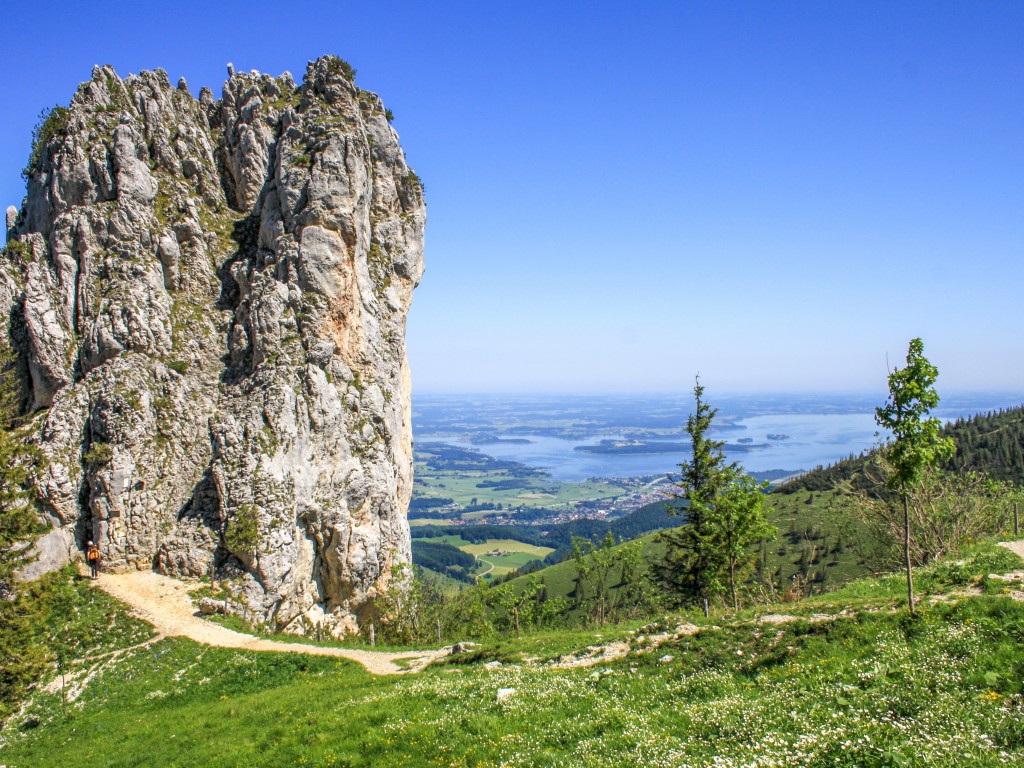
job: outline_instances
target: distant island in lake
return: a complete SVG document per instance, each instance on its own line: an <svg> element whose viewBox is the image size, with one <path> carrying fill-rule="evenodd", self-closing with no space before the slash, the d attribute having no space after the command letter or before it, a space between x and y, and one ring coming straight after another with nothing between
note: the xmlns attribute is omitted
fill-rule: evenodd
<svg viewBox="0 0 1024 768"><path fill-rule="evenodd" d="M633 455L648 454L681 453L689 452L691 448L691 442L678 442L658 441L606 439L592 445L582 445L574 447L574 451L590 454L609 455ZM767 446L763 444L752 444L751 440L745 438L739 440L737 444L727 444L728 449L737 452L746 452Z"/></svg>

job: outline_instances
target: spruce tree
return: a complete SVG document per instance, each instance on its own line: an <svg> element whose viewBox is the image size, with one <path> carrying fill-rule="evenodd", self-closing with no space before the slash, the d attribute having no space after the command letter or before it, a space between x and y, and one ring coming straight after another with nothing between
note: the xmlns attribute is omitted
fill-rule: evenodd
<svg viewBox="0 0 1024 768"><path fill-rule="evenodd" d="M738 609L737 581L742 569L754 559L757 553L748 551L756 541L774 537L778 531L767 523L764 494L767 484L759 484L744 473L737 463L728 463L723 453L724 441L713 440L709 434L717 409L711 408L703 398L704 389L697 377L695 384L695 412L688 417L686 429L692 441L692 459L680 463L680 474L676 481L675 504L670 504L670 510L687 516L687 524L665 532L662 537L667 545L666 558L661 570L666 579L686 601L700 605L707 616L710 600L728 590L733 608Z"/></svg>
<svg viewBox="0 0 1024 768"><path fill-rule="evenodd" d="M688 524L665 532L664 537L668 547L664 569L667 578L684 599L701 605L707 616L709 601L722 590L727 561L720 539L716 517L716 504L726 487L736 478L738 471L736 464L728 464L722 450L725 442L712 439L708 434L717 409L711 408L703 398L704 389L697 376L694 388L695 412L688 417L686 430L692 440L692 458L680 464L680 475L676 480L678 492L673 496L677 501L671 505L676 514L686 514Z"/></svg>

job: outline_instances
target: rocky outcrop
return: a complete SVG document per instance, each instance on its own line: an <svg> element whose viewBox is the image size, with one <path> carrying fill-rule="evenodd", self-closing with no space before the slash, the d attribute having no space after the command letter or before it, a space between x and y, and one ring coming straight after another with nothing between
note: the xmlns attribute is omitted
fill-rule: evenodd
<svg viewBox="0 0 1024 768"><path fill-rule="evenodd" d="M183 80L173 87L162 69L120 79L110 67L97 67L66 110L55 110L38 132L25 201L15 216L8 211L8 240L0 271L0 303L23 380L26 410L32 411L43 462L36 479L43 510L58 532L48 552L61 542L98 540L107 569L155 569L179 577L215 573L255 615L283 629L326 623L336 634L352 630L374 596L387 585L394 564L410 560L407 510L412 480L410 397L404 328L413 289L420 279L425 215L421 183L409 168L378 96L355 87L351 67L333 56L310 63L301 86L284 76L232 72L218 101L206 88L194 99Z"/></svg>

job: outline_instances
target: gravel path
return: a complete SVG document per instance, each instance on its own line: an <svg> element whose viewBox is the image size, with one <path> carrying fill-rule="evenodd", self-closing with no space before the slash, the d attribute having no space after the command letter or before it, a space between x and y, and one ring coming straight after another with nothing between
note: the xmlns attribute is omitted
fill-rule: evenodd
<svg viewBox="0 0 1024 768"><path fill-rule="evenodd" d="M160 636L182 636L207 645L255 651L268 651L339 657L359 662L372 674L385 675L419 671L435 659L445 655L447 650L396 652L385 652L328 647L273 641L234 631L199 617L188 593L189 584L152 572L133 572L121 574L103 573L95 583L100 588L129 605L135 614L154 626ZM400 667L399 660L406 662Z"/></svg>

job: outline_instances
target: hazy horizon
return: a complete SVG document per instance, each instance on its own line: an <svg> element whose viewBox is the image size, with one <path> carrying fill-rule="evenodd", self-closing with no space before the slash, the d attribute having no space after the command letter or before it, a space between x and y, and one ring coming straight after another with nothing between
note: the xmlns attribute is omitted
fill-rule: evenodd
<svg viewBox="0 0 1024 768"><path fill-rule="evenodd" d="M557 390L533 389L511 390L463 390L455 388L440 390L420 388L413 384L413 395L440 396L546 397L566 397L577 396L600 397L692 397L692 380L688 386L670 390ZM825 390L794 389L790 390L723 389L711 391L705 384L705 399L716 397L770 397L774 395L790 397L795 396L872 398L880 395L884 398L889 393L884 382L882 386L874 389L848 390L841 389ZM943 390L939 387L940 404L943 398L958 397L999 397L1020 398L1024 403L1024 391L1008 389L949 389Z"/></svg>

